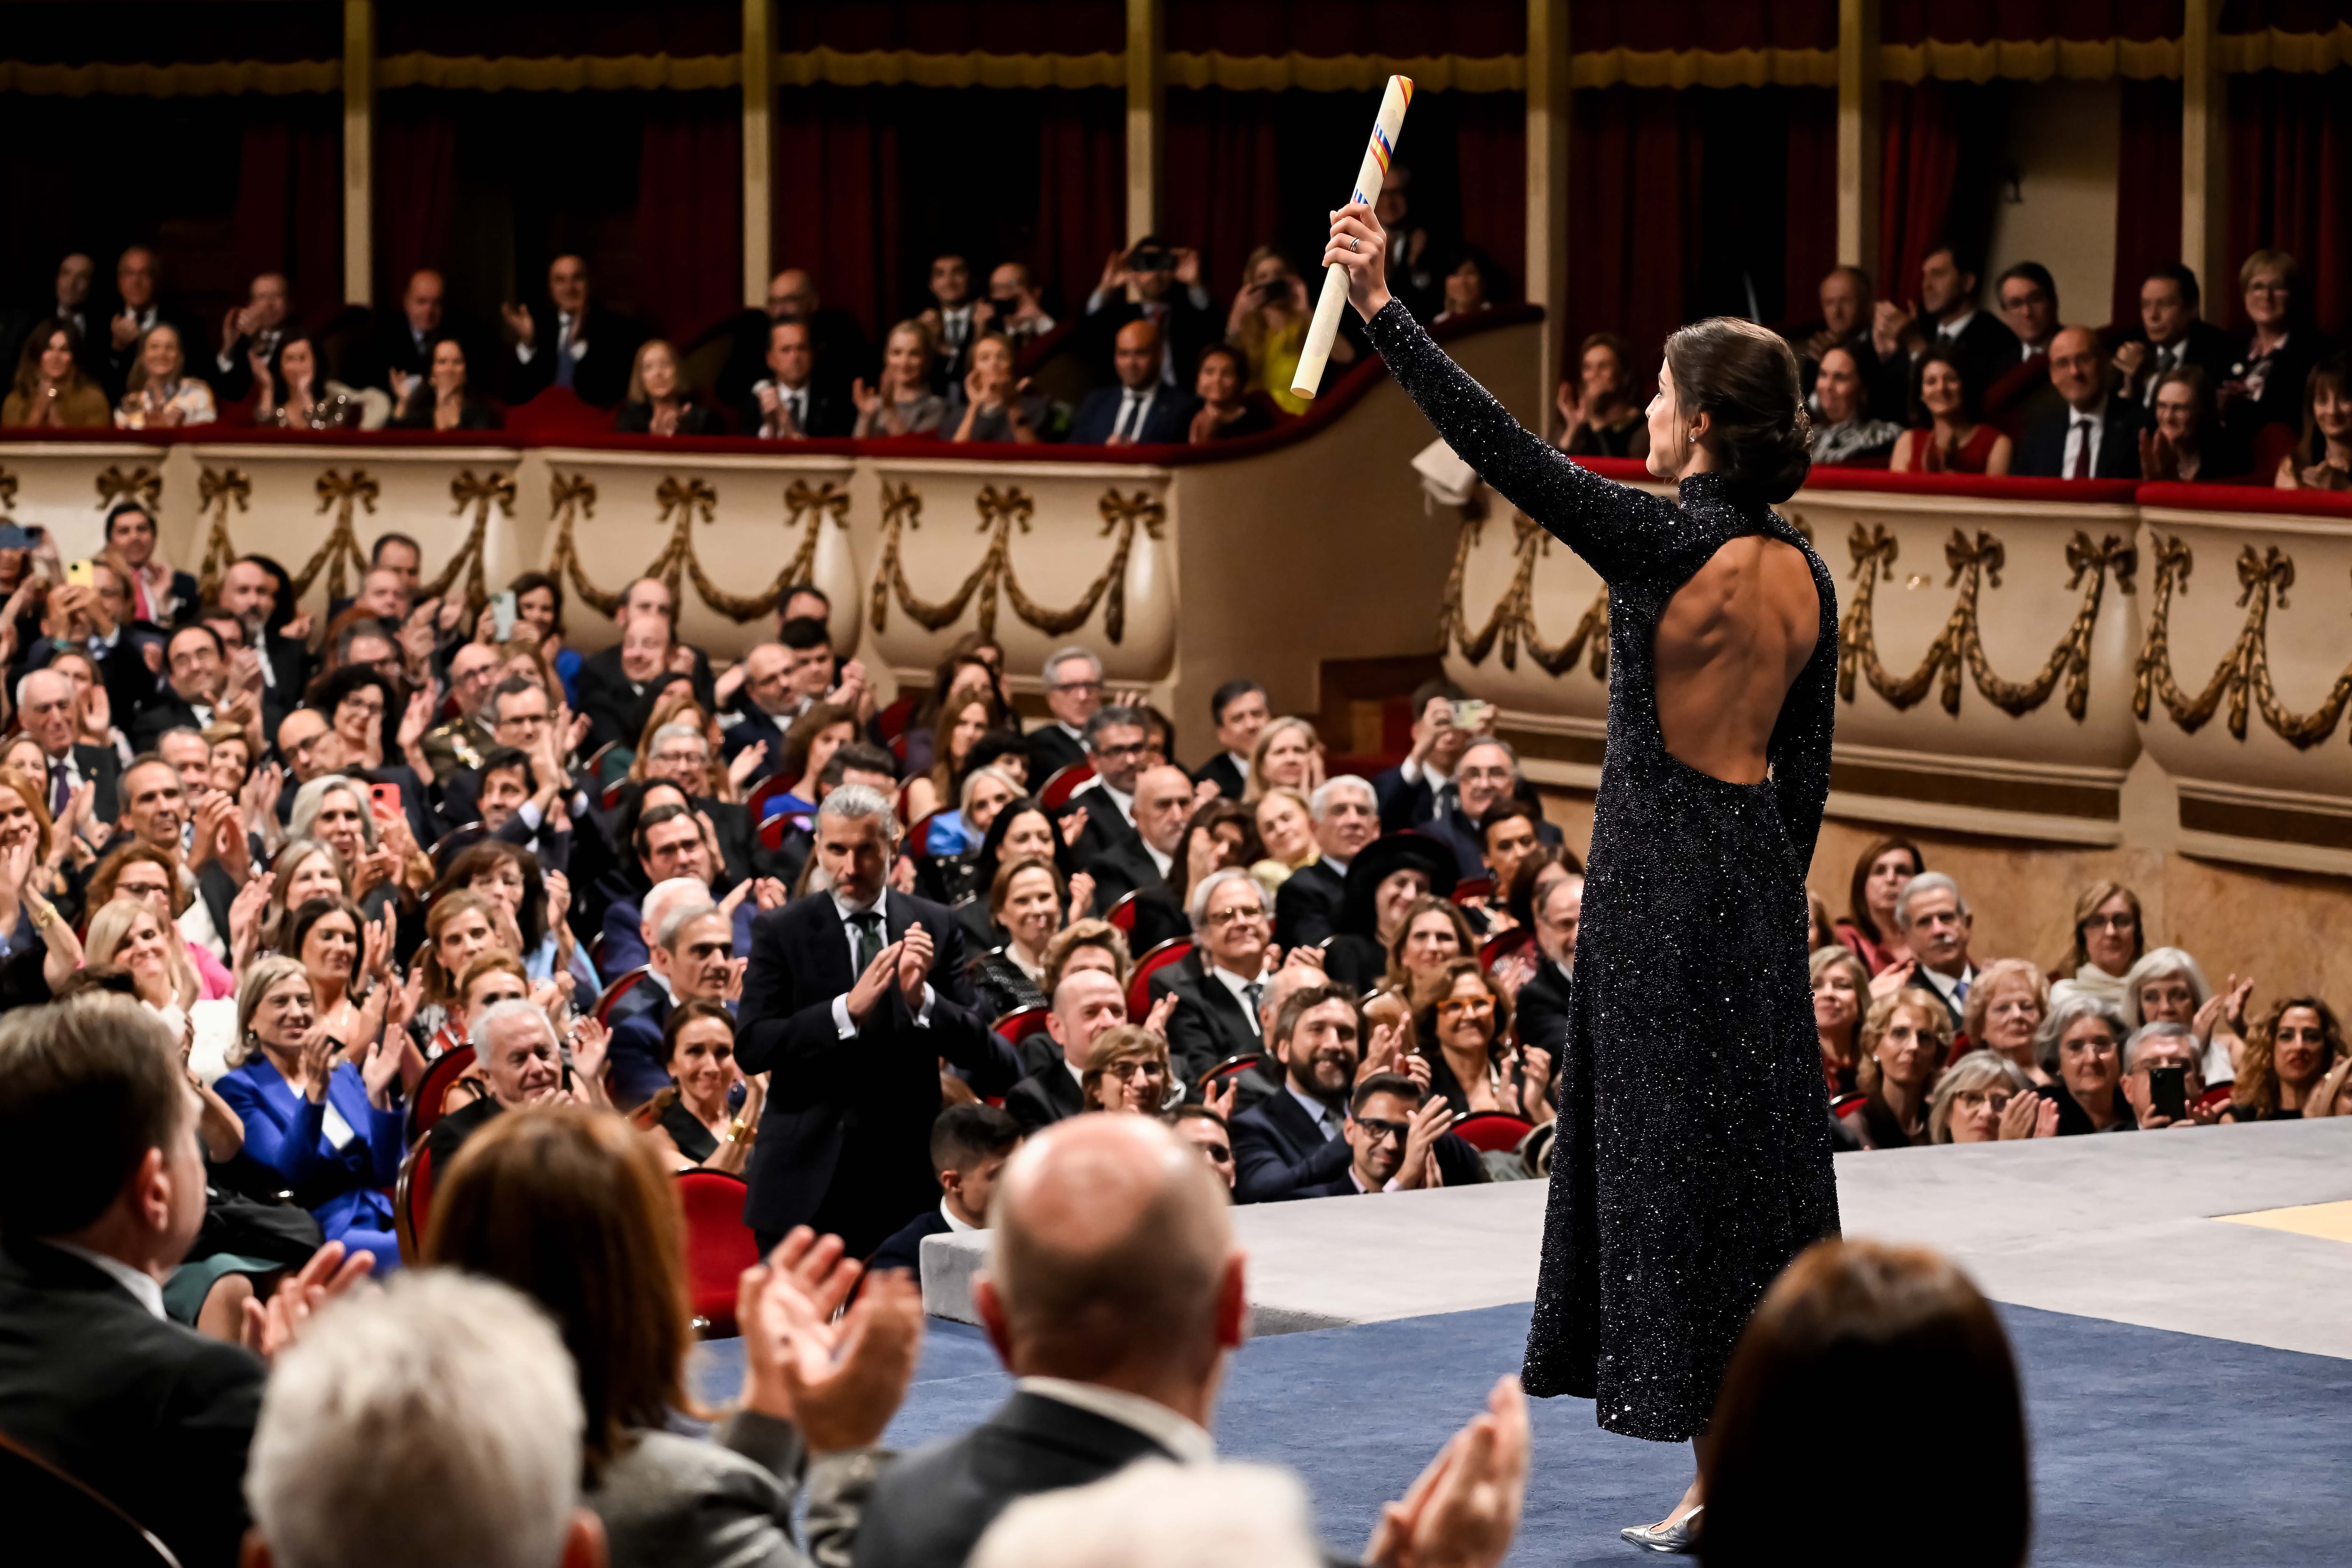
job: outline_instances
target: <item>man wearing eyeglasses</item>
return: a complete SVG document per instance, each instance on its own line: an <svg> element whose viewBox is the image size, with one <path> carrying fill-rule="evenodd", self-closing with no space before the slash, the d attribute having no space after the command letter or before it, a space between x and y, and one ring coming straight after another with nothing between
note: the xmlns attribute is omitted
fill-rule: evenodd
<svg viewBox="0 0 2352 1568"><path fill-rule="evenodd" d="M1086 824L1072 846L1079 865L1087 867L1115 847L1132 842L1136 837L1136 792L1138 777L1147 764L1150 733L1145 713L1125 707L1102 707L1094 711L1085 725L1086 759L1096 774L1071 795L1065 814L1083 813ZM1036 735L1050 732L1050 728L1030 735L1033 758L1036 753Z"/></svg>
<svg viewBox="0 0 2352 1568"><path fill-rule="evenodd" d="M1301 1189L1298 1197L1342 1196L1423 1189L1476 1182L1476 1152L1446 1131L1453 1120L1447 1102L1440 1096L1423 1100L1420 1087L1402 1074L1377 1073L1359 1083L1354 1091L1343 1136L1352 1154L1347 1169L1330 1181ZM1445 1180L1448 1165L1454 1167L1454 1182Z"/></svg>
<svg viewBox="0 0 2352 1568"><path fill-rule="evenodd" d="M1015 1083L1004 1095L1004 1109L1029 1132L1080 1113L1085 1108L1081 1087L1083 1074L1097 1037L1107 1029L1128 1022L1124 988L1117 979L1101 970L1085 969L1066 972L1054 992L1046 1030L1062 1053L1062 1058Z"/></svg>
<svg viewBox="0 0 2352 1568"><path fill-rule="evenodd" d="M1194 889L1189 911L1193 935L1192 952L1152 975L1148 986L1154 1000L1172 993L1181 1002L1169 1022L1167 1036L1172 1062L1184 1083L1196 1083L1218 1063L1260 1051L1258 1009L1269 978L1265 970L1272 933L1264 893L1246 870L1228 867L1209 874Z"/></svg>
<svg viewBox="0 0 2352 1568"><path fill-rule="evenodd" d="M1040 784L1059 769L1087 760L1087 724L1103 703L1103 668L1099 658L1083 646L1072 645L1057 651L1045 661L1042 671L1045 700L1054 721L1029 732L1034 775Z"/></svg>
<svg viewBox="0 0 2352 1568"><path fill-rule="evenodd" d="M460 647L448 662L449 690L458 710L456 717L426 731L421 743L436 785L446 784L451 774L461 768L480 769L484 758L497 744L487 710L503 663L499 650L487 643L470 642Z"/></svg>

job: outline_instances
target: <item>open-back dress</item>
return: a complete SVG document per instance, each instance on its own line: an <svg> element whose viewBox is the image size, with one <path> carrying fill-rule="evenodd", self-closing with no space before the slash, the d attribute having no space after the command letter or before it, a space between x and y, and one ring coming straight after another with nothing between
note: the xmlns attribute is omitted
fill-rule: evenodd
<svg viewBox="0 0 2352 1568"><path fill-rule="evenodd" d="M1594 1397L1601 1426L1637 1437L1680 1442L1705 1430L1733 1347L1767 1287L1800 1250L1839 1230L1827 1112L1807 967L1805 879L1822 816L1830 770L1837 640L1835 584L1823 563L1790 524L1718 474L1686 477L1675 501L1600 478L1528 432L1392 302L1370 321L1367 333L1399 382L1459 456L1517 508L1590 562L1609 584L1609 716L1575 963L1541 1268L1523 1377L1528 1394ZM1727 540L1761 534L1802 550L1820 596L1820 634L1811 656L1787 695L1769 744L1769 777L1753 785L1727 782L1688 766L1665 749L1656 703L1654 636L1668 600Z"/></svg>

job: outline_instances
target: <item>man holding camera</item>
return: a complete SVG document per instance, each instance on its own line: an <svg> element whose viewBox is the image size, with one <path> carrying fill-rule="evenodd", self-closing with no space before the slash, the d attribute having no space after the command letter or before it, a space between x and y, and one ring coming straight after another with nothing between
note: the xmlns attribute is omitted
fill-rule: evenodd
<svg viewBox="0 0 2352 1568"><path fill-rule="evenodd" d="M1158 335L1157 381L1182 399L1188 394L1200 351L1221 336L1220 325L1212 315L1210 295L1202 279L1200 258L1193 250L1169 247L1156 237L1147 237L1108 258L1099 284L1087 302L1087 333L1097 370L1110 359L1125 328L1136 321L1150 321ZM1186 433L1181 428L1173 439L1181 442ZM1128 380L1122 365L1119 379Z"/></svg>

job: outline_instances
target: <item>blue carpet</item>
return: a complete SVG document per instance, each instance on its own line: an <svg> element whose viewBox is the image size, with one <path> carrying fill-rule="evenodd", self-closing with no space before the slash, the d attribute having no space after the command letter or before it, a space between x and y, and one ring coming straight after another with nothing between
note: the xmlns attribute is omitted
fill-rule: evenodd
<svg viewBox="0 0 2352 1568"><path fill-rule="evenodd" d="M2343 1455L2352 1451L2352 1363L2015 1307L2000 1308L2021 1363L2032 1435L2036 1511L2033 1562L2047 1568L2180 1568L2208 1564L2341 1564L2352 1559L2340 1516ZM1480 1405L1494 1378L1518 1364L1529 1309L1514 1306L1255 1341L1235 1361L1219 1409L1217 1437L1226 1456L1290 1464L1307 1479L1328 1542L1350 1556L1361 1548L1380 1502L1400 1495L1445 1436ZM1516 1565L1626 1564L1640 1559L1614 1539L1619 1526L1656 1517L1688 1481L1690 1451L1611 1436L1594 1426L1590 1401L1534 1402L1535 1466ZM902 1448L967 1429L1003 1399L1010 1383L978 1331L933 1320L917 1382L886 1440ZM1850 1449L1822 1460L1823 1487L1913 1485L1928 1531L1939 1511L1967 1505L1934 1477L1909 1478L1874 1447L1867 1415L1858 1410ZM731 1398L740 1380L740 1346L727 1341L705 1346L698 1389L709 1400ZM1893 1543L1867 1559L1900 1561Z"/></svg>

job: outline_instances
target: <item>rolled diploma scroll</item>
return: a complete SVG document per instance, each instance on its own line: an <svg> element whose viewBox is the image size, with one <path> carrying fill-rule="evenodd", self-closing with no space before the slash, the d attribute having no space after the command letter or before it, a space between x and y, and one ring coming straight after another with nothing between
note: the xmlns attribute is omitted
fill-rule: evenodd
<svg viewBox="0 0 2352 1568"><path fill-rule="evenodd" d="M1311 399L1318 395L1319 384L1348 300L1348 269L1334 265L1327 269L1324 284L1297 363L1291 390L1297 396ZM1369 205L1376 202L1385 172L1391 161L1412 90L1411 79L1399 75L1390 76L1350 200Z"/></svg>

